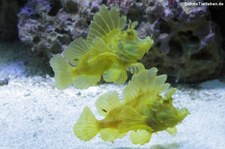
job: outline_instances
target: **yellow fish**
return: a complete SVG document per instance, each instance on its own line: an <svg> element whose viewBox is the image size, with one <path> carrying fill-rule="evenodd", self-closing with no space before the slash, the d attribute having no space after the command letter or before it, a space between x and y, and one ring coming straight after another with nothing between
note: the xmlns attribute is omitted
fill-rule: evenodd
<svg viewBox="0 0 225 149"><path fill-rule="evenodd" d="M87 39L79 38L70 43L67 49L61 54L54 55L50 60L50 64L55 74L56 88L63 89L72 84L78 88L86 88L93 85L97 84L100 80L102 76L106 82L113 82L119 84L124 83L127 79L127 71L134 73L144 70L144 66L137 61L141 59L146 52L151 48L153 44L153 40L149 37L142 39L138 37L138 32L134 29L137 25L137 22L132 22L130 21L126 30L124 30L126 23L126 18L119 15L119 11L114 7L109 10L103 5L100 9L98 13L95 14L93 20L90 25L88 34Z"/></svg>
<svg viewBox="0 0 225 149"><path fill-rule="evenodd" d="M79 138L85 141L87 141L93 138L99 133L101 138L105 141L113 141L118 138L122 137L131 131L130 136L131 141L135 144L143 144L148 143L151 137L152 133L157 133L157 132L165 130L172 135L175 135L176 131L176 125L182 121L189 113L189 112L186 108L178 109L172 105L172 96L176 90L173 88L168 89L171 84L165 83L167 76L163 75L156 76L157 70L156 68L152 68L133 75L132 79L128 84L123 91L123 99L121 103L118 95L115 91L111 91L104 94L100 96L96 102L96 106L99 113L105 117L101 120L96 119L88 107L85 107L80 117L74 126L74 134Z"/></svg>

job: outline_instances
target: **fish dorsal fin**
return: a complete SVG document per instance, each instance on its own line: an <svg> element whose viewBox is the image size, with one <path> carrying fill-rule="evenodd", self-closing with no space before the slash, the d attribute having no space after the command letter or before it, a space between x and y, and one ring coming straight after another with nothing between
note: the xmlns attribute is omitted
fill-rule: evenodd
<svg viewBox="0 0 225 149"><path fill-rule="evenodd" d="M144 145L142 144L148 143L151 138L151 136L152 134L145 130L138 130L136 131L132 131L130 134L130 138L133 144L139 144Z"/></svg>
<svg viewBox="0 0 225 149"><path fill-rule="evenodd" d="M118 129L112 128L105 128L104 130L103 128L100 132L100 136L104 141L108 141L112 142L116 139L118 138L122 138L126 133L121 133Z"/></svg>
<svg viewBox="0 0 225 149"><path fill-rule="evenodd" d="M82 38L78 38L71 42L65 51L64 54L65 59L67 59L70 63L71 64L75 66L78 62L80 58L82 58L83 55L89 50L89 46L88 42L84 39Z"/></svg>
<svg viewBox="0 0 225 149"><path fill-rule="evenodd" d="M140 88L139 87L135 85L136 84L130 81L129 83L123 91L123 96L125 100L125 102L128 102L134 100L132 99L136 99L136 98L139 94Z"/></svg>
<svg viewBox="0 0 225 149"><path fill-rule="evenodd" d="M96 104L97 109L100 114L104 116L108 114L111 111L116 108L120 106L121 104L119 97L116 91L112 91L108 92L104 94L99 97L95 104Z"/></svg>
<svg viewBox="0 0 225 149"><path fill-rule="evenodd" d="M116 30L121 30L124 26L126 22L126 17L124 16L120 16L119 11L114 7L110 9L112 10L108 10L106 6L104 4L100 9L98 13L95 14L93 20L90 25L88 34L87 39L90 43L91 42L97 37L101 37L101 38L106 36L110 33Z"/></svg>
<svg viewBox="0 0 225 149"><path fill-rule="evenodd" d="M165 83L167 76L165 75L160 75L158 76L156 75L158 70L156 68L152 68L149 70L144 70L137 74L134 74L131 80L126 87L123 92L123 95L125 99L125 102L128 102L134 99L142 94L147 94L153 96L153 97L158 95L168 88L171 85L167 83Z"/></svg>

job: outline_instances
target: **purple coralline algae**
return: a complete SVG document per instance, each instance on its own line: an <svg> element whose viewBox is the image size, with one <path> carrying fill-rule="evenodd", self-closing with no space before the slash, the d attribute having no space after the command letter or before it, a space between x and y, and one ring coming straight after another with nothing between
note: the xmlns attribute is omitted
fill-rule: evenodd
<svg viewBox="0 0 225 149"><path fill-rule="evenodd" d="M216 76L221 72L222 66L224 62L224 52L222 49L222 42L220 33L217 25L210 20L210 14L208 10L207 6L188 6L178 0L177 1L173 0L163 1L160 4L160 1L153 0L144 5L146 6L145 11L145 17L147 21L142 22L139 27L139 32L144 36L147 34L151 34L155 40L155 48L145 57L143 61L148 67L157 66L161 72L168 74L170 78L177 82L184 82L195 83L212 78Z"/></svg>

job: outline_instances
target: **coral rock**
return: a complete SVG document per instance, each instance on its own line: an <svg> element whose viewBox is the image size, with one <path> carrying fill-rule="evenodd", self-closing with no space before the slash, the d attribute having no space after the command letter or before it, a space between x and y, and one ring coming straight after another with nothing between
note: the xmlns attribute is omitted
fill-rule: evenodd
<svg viewBox="0 0 225 149"><path fill-rule="evenodd" d="M58 53L62 52L69 43L74 39L80 36L84 36L87 34L87 30L89 22L92 16L90 8L88 1L70 0L31 0L23 7L18 15L19 19L18 27L19 29L19 37L21 41L32 47L32 50L46 56L46 58L50 58L52 53Z"/></svg>
<svg viewBox="0 0 225 149"><path fill-rule="evenodd" d="M185 82L194 83L198 82L215 77L221 72L222 65L224 61L224 53L221 46L222 44L221 36L218 30L217 25L210 21L210 15L205 6L188 6L183 3L174 0L170 0L167 2L162 2L153 0L146 3L145 16L143 19L146 19L139 26L139 32L144 36L151 34L155 40L155 46L149 54L145 56L142 62L148 67L157 66L161 72L168 74L171 79L177 82Z"/></svg>
<svg viewBox="0 0 225 149"><path fill-rule="evenodd" d="M52 53L61 53L73 39L82 36L86 36L89 23L101 4L105 4L109 6L116 5L120 7L122 14L127 16L130 20L135 20L139 22L138 30L141 37L145 37L151 35L155 42L154 48L146 55L142 61L148 69L149 67L157 66L161 73L167 73L171 80L186 82L197 82L209 79L215 77L221 72L224 61L224 52L222 49L222 40L216 24L211 21L210 14L206 6L188 6L178 0L151 0L147 1L131 0L89 0L85 1L77 0L31 0L21 11L19 14L19 22L18 26L19 30L19 36L22 41L32 46L32 49L47 56L47 58L51 57Z"/></svg>

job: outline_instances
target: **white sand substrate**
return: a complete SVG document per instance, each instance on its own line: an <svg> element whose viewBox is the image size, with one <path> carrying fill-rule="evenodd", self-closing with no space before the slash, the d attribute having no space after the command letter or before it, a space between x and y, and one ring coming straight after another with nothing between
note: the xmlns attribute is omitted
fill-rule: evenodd
<svg viewBox="0 0 225 149"><path fill-rule="evenodd" d="M177 107L187 107L191 114L187 116L183 122L176 127L178 131L176 136L172 136L165 132L161 132L153 135L149 143L142 145L133 145L129 139L129 135L117 140L113 143L103 141L97 136L93 139L87 142L78 139L73 133L73 126L79 117L82 111L84 106L89 106L98 119L101 119L97 112L94 104L97 98L102 94L108 91L115 90L121 95L124 85L105 84L97 86L91 87L85 90L80 90L70 87L64 90L59 90L54 87L54 79L46 75L39 76L37 75L25 75L25 66L22 60L11 61L2 59L4 58L0 56L0 81L3 80L0 86L0 149L90 149L166 149L225 149L225 83L218 80L213 80L197 85L193 88L185 86L178 86L178 90L174 96L174 102ZM7 79L8 83L3 82Z"/></svg>

